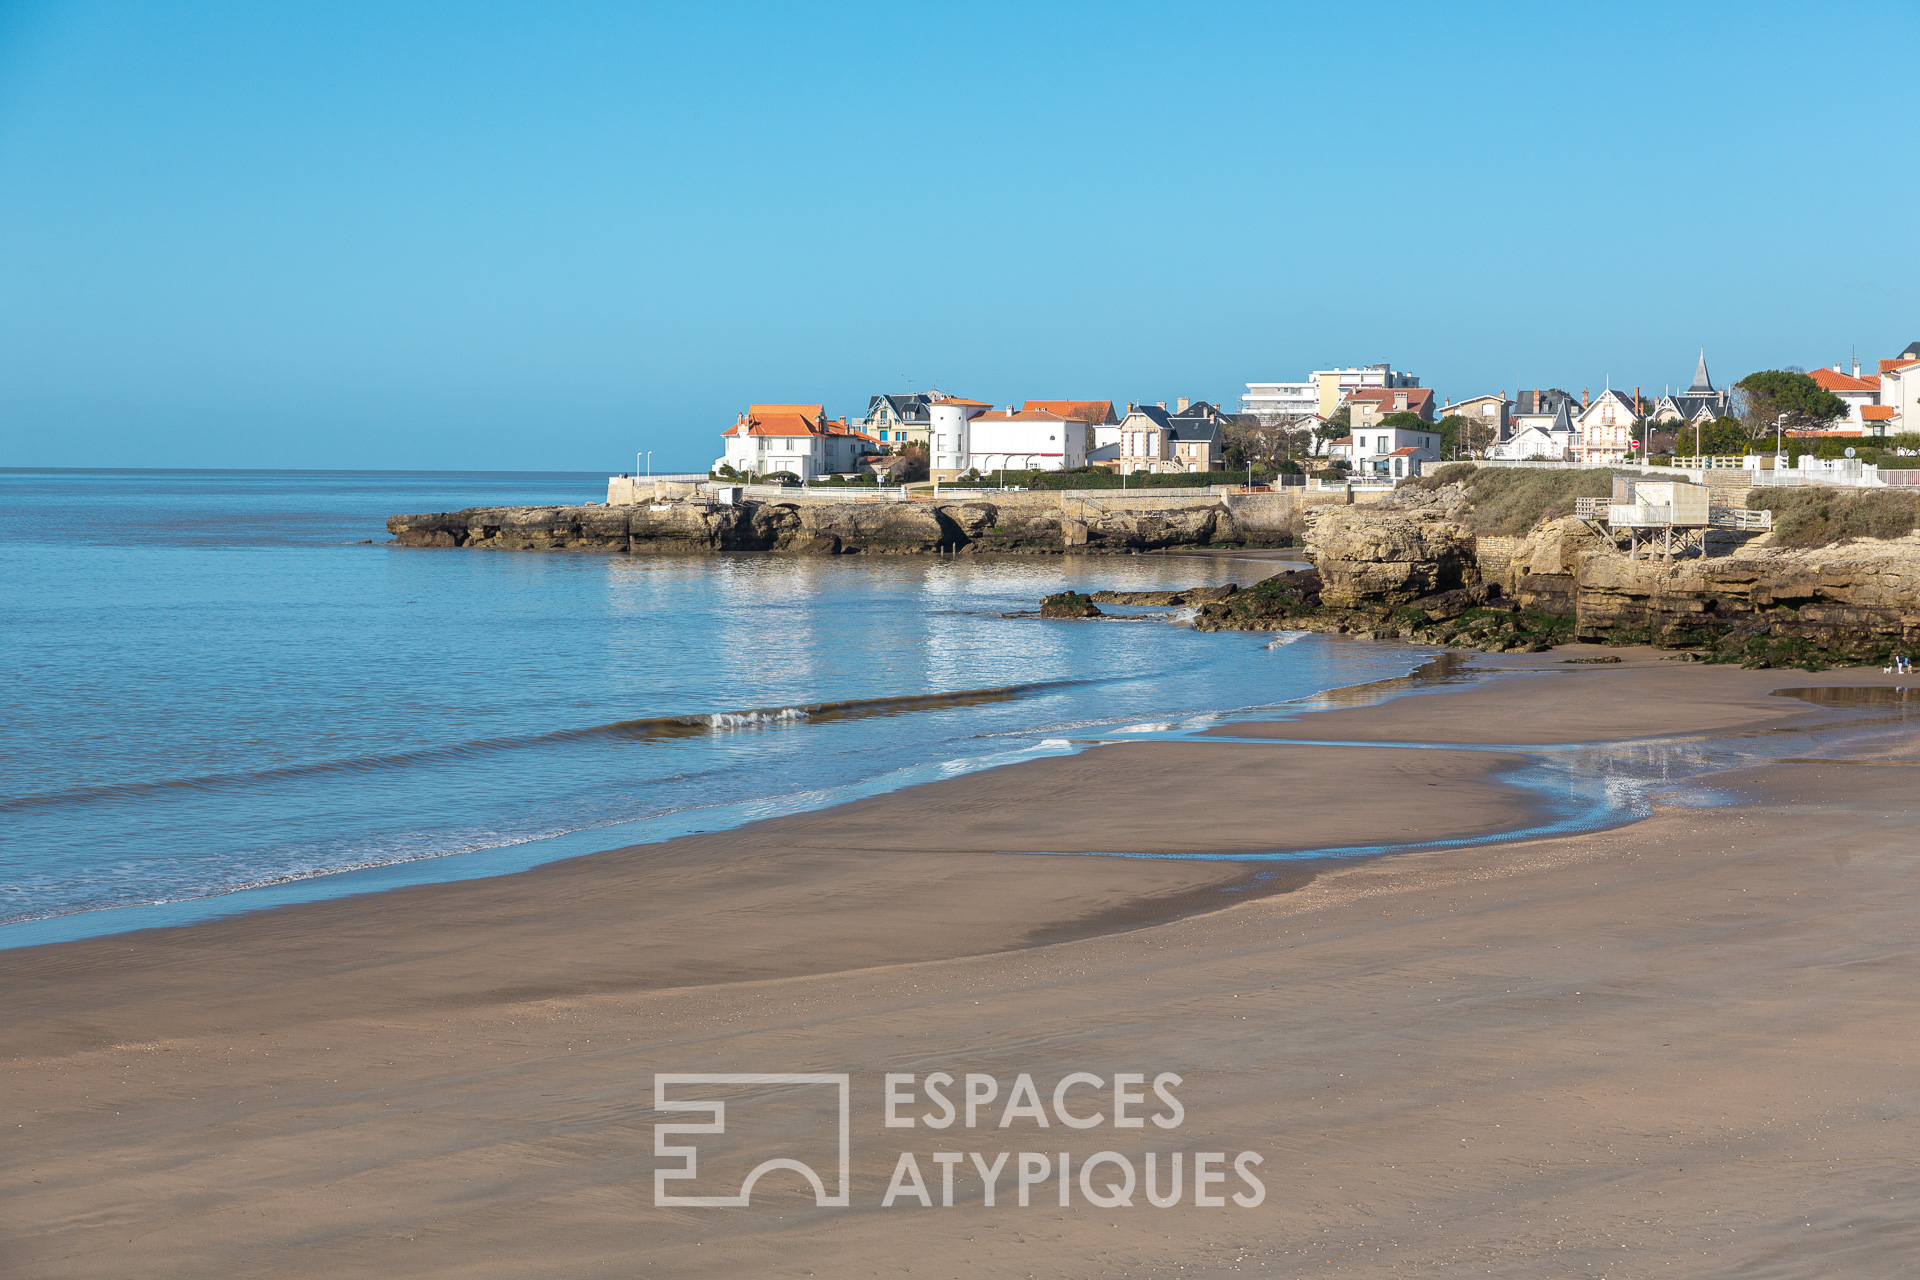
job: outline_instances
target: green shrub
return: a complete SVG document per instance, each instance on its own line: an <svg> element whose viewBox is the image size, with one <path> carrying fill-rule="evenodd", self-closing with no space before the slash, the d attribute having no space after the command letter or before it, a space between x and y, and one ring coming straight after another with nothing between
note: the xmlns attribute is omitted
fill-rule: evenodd
<svg viewBox="0 0 1920 1280"><path fill-rule="evenodd" d="M1446 465L1415 482L1421 487L1429 490L1456 483L1465 485L1469 509L1461 518L1477 534L1520 537L1544 520L1573 514L1576 498L1611 496L1613 472L1609 469L1559 470L1475 466L1472 462Z"/></svg>
<svg viewBox="0 0 1920 1280"><path fill-rule="evenodd" d="M1796 547L1826 546L1854 537L1898 538L1920 526L1920 492L1882 489L1844 489L1821 485L1753 490L1746 501L1749 508L1774 512L1775 544Z"/></svg>

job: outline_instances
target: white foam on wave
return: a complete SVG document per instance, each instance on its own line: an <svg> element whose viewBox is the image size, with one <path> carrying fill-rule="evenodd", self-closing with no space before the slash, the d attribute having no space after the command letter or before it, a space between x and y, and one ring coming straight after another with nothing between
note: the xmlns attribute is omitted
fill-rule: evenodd
<svg viewBox="0 0 1920 1280"><path fill-rule="evenodd" d="M1296 642L1312 634L1308 631L1284 631L1263 647L1269 650L1277 649Z"/></svg>
<svg viewBox="0 0 1920 1280"><path fill-rule="evenodd" d="M748 728L766 724L790 724L808 719L808 712L796 708L785 708L775 711L763 712L713 713L700 718L710 727L716 729Z"/></svg>

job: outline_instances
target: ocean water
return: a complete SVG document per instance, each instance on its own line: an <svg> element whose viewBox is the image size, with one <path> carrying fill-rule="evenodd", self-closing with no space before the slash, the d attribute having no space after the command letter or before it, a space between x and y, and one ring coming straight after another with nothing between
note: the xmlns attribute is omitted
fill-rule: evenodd
<svg viewBox="0 0 1920 1280"><path fill-rule="evenodd" d="M1070 737L1208 718L1407 672L1426 656L1408 647L1195 632L1160 615L1085 623L1004 617L1065 586L1149 589L1256 580L1272 563L1207 557L723 557L694 559L402 549L384 545L386 515L478 505L594 500L605 479L596 473L0 472L0 946L86 936L388 886L499 873L566 856L729 825L1071 747Z"/></svg>

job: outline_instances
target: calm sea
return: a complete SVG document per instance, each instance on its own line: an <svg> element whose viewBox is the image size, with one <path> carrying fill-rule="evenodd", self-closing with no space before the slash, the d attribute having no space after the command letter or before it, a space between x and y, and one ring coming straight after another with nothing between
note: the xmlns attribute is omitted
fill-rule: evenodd
<svg viewBox="0 0 1920 1280"><path fill-rule="evenodd" d="M964 559L932 557L801 559L759 554L697 559L411 550L384 546L386 515L478 505L593 501L605 488L599 473L0 472L0 760L0 946L86 936L394 885L501 873L553 859L788 812L1069 747L1074 732L1226 712L1406 672L1421 656L1400 647L1195 632L1165 621L1054 622L1002 617L1068 585L1150 589L1265 577L1271 563L1175 557Z"/></svg>

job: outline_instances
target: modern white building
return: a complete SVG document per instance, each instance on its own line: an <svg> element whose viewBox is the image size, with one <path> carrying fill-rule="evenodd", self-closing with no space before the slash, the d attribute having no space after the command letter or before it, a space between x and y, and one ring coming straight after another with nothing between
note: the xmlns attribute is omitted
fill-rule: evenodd
<svg viewBox="0 0 1920 1280"><path fill-rule="evenodd" d="M1393 370L1388 363L1377 365L1314 371L1306 382L1247 383L1247 393L1241 397L1241 411L1252 414L1269 423L1312 415L1330 418L1350 391L1361 389L1393 389L1418 387L1421 383L1417 376Z"/></svg>
<svg viewBox="0 0 1920 1280"><path fill-rule="evenodd" d="M808 483L824 475L856 473L862 457L879 452L878 442L841 420L828 421L822 405L780 404L754 404L723 435L725 453L713 464L716 471L724 464L740 474L766 475L787 472Z"/></svg>
<svg viewBox="0 0 1920 1280"><path fill-rule="evenodd" d="M969 466L983 474L997 470L1063 470L1085 466L1087 461L1089 424L1080 419L1037 408L1016 410L1010 406L1004 409L990 409L968 420L964 427L969 435Z"/></svg>

